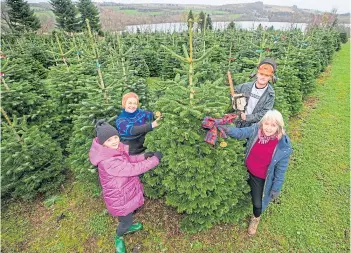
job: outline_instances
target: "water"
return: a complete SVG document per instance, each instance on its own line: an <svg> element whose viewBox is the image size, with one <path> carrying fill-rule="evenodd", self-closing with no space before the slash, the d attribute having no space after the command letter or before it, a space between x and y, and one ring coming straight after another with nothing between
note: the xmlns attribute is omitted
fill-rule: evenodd
<svg viewBox="0 0 351 253"><path fill-rule="evenodd" d="M152 24L134 25L126 26L126 31L134 33L138 29L142 32L152 32L156 31L171 32L177 32L184 31L188 30L187 23L160 23L158 24ZM304 31L307 25L306 23L300 23L278 22L254 21L239 21L235 23L236 27L244 29L256 29L259 24L266 28L273 26L274 29L279 30L287 30L292 28L296 28L300 29ZM213 28L222 30L226 28L230 22L213 22Z"/></svg>

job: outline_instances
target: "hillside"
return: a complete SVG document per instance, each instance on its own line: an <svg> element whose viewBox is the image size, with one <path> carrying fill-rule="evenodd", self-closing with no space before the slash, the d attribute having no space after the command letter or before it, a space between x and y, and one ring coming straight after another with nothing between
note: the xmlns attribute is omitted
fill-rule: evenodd
<svg viewBox="0 0 351 253"><path fill-rule="evenodd" d="M120 30L124 30L127 25L182 22L186 19L187 13L191 10L196 14L201 11L210 14L212 21L258 21L281 22L308 23L314 20L315 16L323 13L313 10L300 9L296 6L288 6L266 5L261 2L237 4L230 4L218 6L207 5L155 4L123 4L111 2L95 2L101 14L100 18L104 30L109 30L113 31ZM30 4L35 10L36 15L40 18L43 24L43 30L47 31L54 28L54 16L48 3L45 2L41 3L32 3ZM350 23L350 13L338 15L338 23Z"/></svg>

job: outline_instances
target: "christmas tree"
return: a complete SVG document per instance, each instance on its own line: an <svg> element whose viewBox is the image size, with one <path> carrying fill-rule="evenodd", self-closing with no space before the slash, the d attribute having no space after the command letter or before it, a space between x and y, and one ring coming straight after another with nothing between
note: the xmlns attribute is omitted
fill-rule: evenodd
<svg viewBox="0 0 351 253"><path fill-rule="evenodd" d="M198 59L193 59L192 36L192 21L189 19L189 51L185 48L183 57L165 47L167 51L184 63L188 62L187 74L188 80L187 85L177 84L167 88L164 95L156 102L155 107L162 112L164 119L158 129L147 135L146 145L150 151L161 151L164 155L160 166L144 176L146 194L151 197L165 197L166 204L176 207L178 212L185 214L181 224L185 231L194 232L206 229L219 222L234 222L245 216L249 211L247 176L243 161L244 157L243 143L239 141L218 139L216 145L212 146L204 141L206 132L200 125L205 116L222 117L230 108L229 88L211 82L197 83L193 78L196 71L196 63L208 57L212 50L208 50ZM226 144L219 145L221 141Z"/></svg>

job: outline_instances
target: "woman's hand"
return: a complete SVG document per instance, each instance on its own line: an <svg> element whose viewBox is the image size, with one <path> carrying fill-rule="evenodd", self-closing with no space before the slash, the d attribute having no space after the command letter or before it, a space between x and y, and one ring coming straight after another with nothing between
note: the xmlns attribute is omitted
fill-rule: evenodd
<svg viewBox="0 0 351 253"><path fill-rule="evenodd" d="M271 199L273 200L277 198L280 194L280 192L278 191L271 190L270 195Z"/></svg>
<svg viewBox="0 0 351 253"><path fill-rule="evenodd" d="M152 122L152 128L154 128L158 126L159 126L159 122L158 121L162 119L162 116L160 116L156 118L156 120Z"/></svg>

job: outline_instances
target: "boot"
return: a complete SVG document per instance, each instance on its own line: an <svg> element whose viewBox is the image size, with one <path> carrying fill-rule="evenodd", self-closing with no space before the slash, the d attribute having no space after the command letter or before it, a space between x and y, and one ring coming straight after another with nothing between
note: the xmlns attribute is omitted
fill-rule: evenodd
<svg viewBox="0 0 351 253"><path fill-rule="evenodd" d="M116 253L126 253L125 243L124 242L124 238L121 236L116 235L115 240Z"/></svg>
<svg viewBox="0 0 351 253"><path fill-rule="evenodd" d="M127 234L135 232L140 230L143 229L143 224L141 223L136 223L132 224L128 229L127 232L123 233L126 234Z"/></svg>
<svg viewBox="0 0 351 253"><path fill-rule="evenodd" d="M248 235L251 236L255 234L257 230L258 225L261 217L257 217L253 216L251 219L248 229Z"/></svg>

